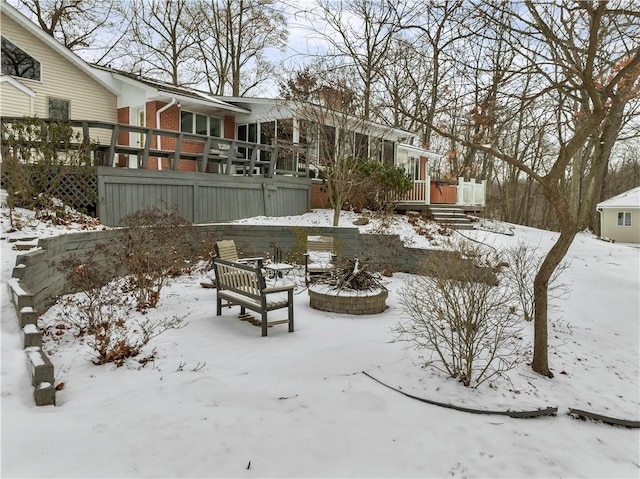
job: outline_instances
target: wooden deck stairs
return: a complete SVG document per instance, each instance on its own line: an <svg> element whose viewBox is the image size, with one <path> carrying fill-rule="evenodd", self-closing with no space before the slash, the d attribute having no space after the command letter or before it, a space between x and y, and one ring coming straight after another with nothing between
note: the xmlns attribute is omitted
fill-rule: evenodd
<svg viewBox="0 0 640 479"><path fill-rule="evenodd" d="M474 229L474 225L469 217L461 206L448 204L434 204L429 205L429 209L435 221L443 226L453 229L464 230Z"/></svg>

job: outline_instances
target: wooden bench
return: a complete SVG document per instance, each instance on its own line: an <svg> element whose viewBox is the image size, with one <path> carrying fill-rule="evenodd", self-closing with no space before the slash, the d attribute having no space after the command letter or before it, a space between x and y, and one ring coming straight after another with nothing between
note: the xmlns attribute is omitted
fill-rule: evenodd
<svg viewBox="0 0 640 479"><path fill-rule="evenodd" d="M294 332L293 290L296 285L290 284L274 287L267 287L260 268L215 258L213 262L216 276L217 300L216 316L221 316L222 306L240 306L242 315L246 314L246 308L261 314L262 336L267 336L267 328L274 325L288 323L290 332ZM268 322L267 314L271 311L284 308L288 309L288 319Z"/></svg>

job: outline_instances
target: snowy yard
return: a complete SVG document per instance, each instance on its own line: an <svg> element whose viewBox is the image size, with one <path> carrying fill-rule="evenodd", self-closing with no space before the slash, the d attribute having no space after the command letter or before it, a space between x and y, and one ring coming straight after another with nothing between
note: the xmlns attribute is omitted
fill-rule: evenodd
<svg viewBox="0 0 640 479"><path fill-rule="evenodd" d="M297 288L295 298L296 332L288 333L285 324L270 328L268 338L260 337L260 329L237 319L238 308L224 309L222 317L215 317L215 290L200 287L201 277L181 277L165 289L158 308L148 315L187 316L188 326L166 332L152 341L156 359L143 367L132 359L123 367L92 365L82 342L64 343L50 351L58 384L64 382L56 407L35 407L27 375L16 317L3 284L2 307L2 477L569 477L638 477L640 473L640 431L572 418L566 413L569 407L640 421L640 248L602 242L587 233L578 235L568 255L570 266L562 279L571 286L571 294L550 317L550 364L556 378L538 377L525 363L510 373L511 383L504 381L470 390L436 372L419 368L420 352L408 349L406 343L394 341L393 326L404 316L397 297L408 275L399 273L388 279L388 309L380 315L356 316L324 313L311 309L305 288ZM363 371L402 391L431 400L490 410L522 410L558 406L558 416L524 419L463 413L426 404L389 390L365 375ZM556 234L516 225L513 236L480 231L464 233L499 248L524 241L544 252L552 245ZM400 220L386 228L414 247L443 247L439 238L431 242L416 234L406 221ZM319 211L296 218L254 218L242 222L330 225L330 211ZM25 233L6 233L7 218L3 216L2 283L7 283L17 255L6 238ZM32 224L43 235L59 234L54 229ZM340 225L349 227L355 215L345 213ZM50 310L41 322L55 321L55 312ZM530 345L533 324L527 323L526 339ZM382 228L372 220L363 232Z"/></svg>

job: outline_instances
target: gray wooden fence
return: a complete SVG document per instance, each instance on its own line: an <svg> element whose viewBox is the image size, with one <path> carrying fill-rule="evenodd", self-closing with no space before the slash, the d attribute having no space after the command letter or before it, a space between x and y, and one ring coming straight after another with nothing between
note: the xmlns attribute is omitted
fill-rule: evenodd
<svg viewBox="0 0 640 479"><path fill-rule="evenodd" d="M126 215L151 207L175 209L178 214L196 224L220 222L255 216L284 216L305 214L310 208L310 178L279 175L274 178L222 175L204 173L103 167L97 167L98 199L97 215L103 225L118 226Z"/></svg>

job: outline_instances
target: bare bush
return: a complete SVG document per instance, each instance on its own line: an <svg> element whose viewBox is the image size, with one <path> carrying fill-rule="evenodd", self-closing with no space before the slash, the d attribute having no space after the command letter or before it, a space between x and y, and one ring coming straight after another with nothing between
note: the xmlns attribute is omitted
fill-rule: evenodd
<svg viewBox="0 0 640 479"><path fill-rule="evenodd" d="M468 243L461 243L458 250L452 256L435 255L425 267L425 272L431 276L419 276L407 281L400 293L400 301L409 319L398 324L394 329L400 340L409 341L416 349L430 353L423 366L434 368L460 380L466 386L476 387L488 380L503 375L517 365L523 359L523 349L521 343L521 320L513 303L513 295L507 287L477 280L487 275L478 274L478 270L488 270L499 277L503 264L496 258Z"/></svg>
<svg viewBox="0 0 640 479"><path fill-rule="evenodd" d="M119 230L112 242L98 244L92 252L82 255L72 255L51 265L64 274L67 291L77 291L75 295L66 297L59 302L58 325L56 336L67 331L77 337L85 337L94 354L93 362L97 364L112 362L120 366L128 358L137 356L152 339L166 330L181 327L184 319L180 317L138 320L134 308L142 312L157 305L162 287L174 276L192 271L203 257L199 248L206 248L210 240L198 241L192 230L191 224L173 212L162 212L156 209L139 212L124 218L129 227Z"/></svg>
<svg viewBox="0 0 640 479"><path fill-rule="evenodd" d="M514 294L517 298L525 320L530 321L534 319L534 291L533 286L535 277L545 257L539 255L535 249L523 242L519 242L516 246L504 250L502 254L508 265L504 272L505 280L513 290ZM566 262L561 262L551 275L548 287L548 299L564 299L568 294L568 286L560 281L560 276L570 265Z"/></svg>
<svg viewBox="0 0 640 479"><path fill-rule="evenodd" d="M122 221L128 228L123 228L116 241L117 245L111 244L101 245L99 250L121 264L127 275L130 287L136 299L138 308L142 310L156 306L162 289L172 277L192 270L197 264L196 259L201 252L196 241L192 224L172 210L162 211L156 208L149 208L126 216Z"/></svg>
<svg viewBox="0 0 640 479"><path fill-rule="evenodd" d="M112 362L121 367L128 358L138 356L149 342L164 331L181 327L184 319L175 316L171 318L153 319L146 317L142 320L134 318L136 314L133 310L134 298L126 292L126 281L121 279L112 279L116 272L111 268L94 253L90 253L81 257L73 256L55 264L56 269L62 271L70 288L80 292L73 295L65 296L58 304L57 322L55 335L61 335L66 332L77 338L84 338L92 351L92 361L96 364L104 364Z"/></svg>
<svg viewBox="0 0 640 479"><path fill-rule="evenodd" d="M66 297L61 305L67 312L62 321L68 328L72 328L78 336L94 332L102 323L112 321L115 315L119 315L127 301L126 296L114 290L115 285L109 283L115 276L115 272L111 264L100 260L95 253L81 255L73 255L51 265L64 274L67 290L79 292L73 297Z"/></svg>

